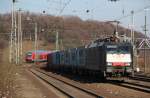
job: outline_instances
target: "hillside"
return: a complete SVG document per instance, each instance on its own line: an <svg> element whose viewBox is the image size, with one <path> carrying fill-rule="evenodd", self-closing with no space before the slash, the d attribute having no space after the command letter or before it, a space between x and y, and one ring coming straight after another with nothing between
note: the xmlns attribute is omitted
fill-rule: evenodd
<svg viewBox="0 0 150 98"><path fill-rule="evenodd" d="M115 30L116 26L110 22L97 21L93 20L86 20L84 21L79 18L80 17L72 16L66 16L58 17L44 14L38 14L26 12L27 13L22 13L22 23L23 39L26 40L34 40L34 30L35 26L34 23L36 22L38 25L38 40L41 40L45 42L44 44L46 45L50 43L54 44L56 39L56 32L60 33L59 34L59 41L60 47L61 49L75 47L87 44L88 43L92 40L103 37L107 36L112 35ZM2 14L4 15L0 15L0 33L6 35L3 35L8 41L9 37L7 34L4 33L9 33L11 30L11 18L10 14ZM126 28L119 26L118 27L118 31L120 35L125 34L128 36L130 36L130 30ZM138 37L143 37L144 35L139 32L135 32L135 36Z"/></svg>

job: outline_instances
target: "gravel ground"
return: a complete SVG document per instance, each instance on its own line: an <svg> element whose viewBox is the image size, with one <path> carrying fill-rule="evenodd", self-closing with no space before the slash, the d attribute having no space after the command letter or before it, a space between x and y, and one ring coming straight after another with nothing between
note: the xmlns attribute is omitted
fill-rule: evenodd
<svg viewBox="0 0 150 98"><path fill-rule="evenodd" d="M91 84L86 84L86 87L91 88L96 90L94 91L101 93L105 92L105 95L103 95L107 97L107 93L108 95L112 95L119 96L121 98L149 98L150 96L150 94L148 93L146 93L130 89L123 87L122 87L115 85L107 83L95 83Z"/></svg>
<svg viewBox="0 0 150 98"><path fill-rule="evenodd" d="M93 82L89 83L83 82L85 83L78 81L74 80L73 77L67 78L63 76L60 75L62 74L57 75L59 74L54 74L59 77L60 80L61 78L67 81L72 81L73 83L77 83L82 86L86 88L91 89L103 96L105 98L150 98L150 94L148 93L143 92L134 90L132 89L127 88L123 87L108 83L101 83L99 82L95 83Z"/></svg>
<svg viewBox="0 0 150 98"><path fill-rule="evenodd" d="M16 85L17 89L16 90L18 98L58 98L58 96L57 96L52 92L50 92L48 88L43 84L39 81L37 79L24 69L20 69L23 70L19 73L16 73L17 78L16 81Z"/></svg>
<svg viewBox="0 0 150 98"><path fill-rule="evenodd" d="M21 73L17 74L17 80L18 90L17 90L19 98L61 98L63 97L59 96L55 93L58 93L51 90L51 91L40 82L33 76L29 73L22 68L22 69ZM78 83L84 87L91 89L100 94L104 97L107 98L149 98L150 96L150 94L130 89L123 87L122 87L108 83L87 83L79 82L78 80L77 84ZM55 74L56 76L61 77L66 80L68 81L72 81L72 82L76 83L76 81L69 78L63 77L59 74Z"/></svg>

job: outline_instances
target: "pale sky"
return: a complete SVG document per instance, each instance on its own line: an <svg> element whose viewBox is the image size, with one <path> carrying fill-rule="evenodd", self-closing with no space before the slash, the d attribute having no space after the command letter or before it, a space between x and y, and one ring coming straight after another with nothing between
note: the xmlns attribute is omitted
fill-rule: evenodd
<svg viewBox="0 0 150 98"><path fill-rule="evenodd" d="M131 25L131 16L124 18L121 17L123 17L131 13L132 10L135 11L134 18L134 27L136 30L143 31L142 25L143 27L144 23L144 19L145 13L144 8L148 6L150 8L150 0L120 0L116 2L111 2L108 0L16 0L18 1L15 5L16 11L19 7L20 8L25 11L35 12L40 13L42 13L43 10L46 11L46 14L57 15L73 15L78 16L84 20L89 19L91 19L101 21L110 21L115 20L121 18L123 18L120 20L119 20L123 26L128 27ZM12 0L0 0L0 13L7 13L11 12ZM149 11L148 9L146 12L147 18L147 28L149 29L148 33L150 30L150 10ZM60 13L61 9L66 5L62 13ZM85 11L89 10L89 12L88 13ZM136 12L139 11L139 13Z"/></svg>

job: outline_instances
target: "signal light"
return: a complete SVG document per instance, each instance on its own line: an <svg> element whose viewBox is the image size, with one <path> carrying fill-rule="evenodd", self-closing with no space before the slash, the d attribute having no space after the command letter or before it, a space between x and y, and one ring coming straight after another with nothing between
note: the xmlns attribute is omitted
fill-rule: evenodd
<svg viewBox="0 0 150 98"><path fill-rule="evenodd" d="M110 66L113 64L110 62L108 62L107 65Z"/></svg>

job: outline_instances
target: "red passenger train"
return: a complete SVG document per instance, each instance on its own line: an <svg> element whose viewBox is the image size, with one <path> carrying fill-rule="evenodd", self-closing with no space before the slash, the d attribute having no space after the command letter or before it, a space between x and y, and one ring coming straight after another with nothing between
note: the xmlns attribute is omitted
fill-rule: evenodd
<svg viewBox="0 0 150 98"><path fill-rule="evenodd" d="M49 52L50 54L50 51L41 50L38 50L34 51L28 51L25 56L25 61L28 62L46 62L47 60L47 56Z"/></svg>

